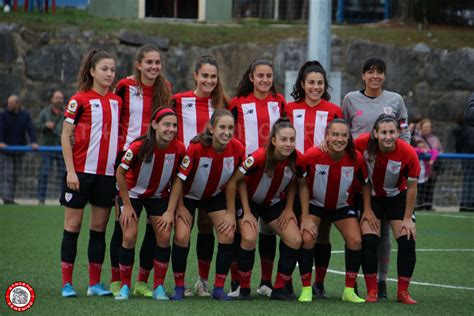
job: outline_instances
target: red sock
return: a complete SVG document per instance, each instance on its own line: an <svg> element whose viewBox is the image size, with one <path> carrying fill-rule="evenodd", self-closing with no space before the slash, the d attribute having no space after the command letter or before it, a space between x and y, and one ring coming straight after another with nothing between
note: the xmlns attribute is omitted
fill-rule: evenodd
<svg viewBox="0 0 474 316"><path fill-rule="evenodd" d="M305 287L311 286L312 273L310 272L308 273L307 273L303 275L301 275L302 286Z"/></svg>
<svg viewBox="0 0 474 316"><path fill-rule="evenodd" d="M225 283L226 278L226 274L216 274L215 277L214 288L219 287L223 288Z"/></svg>
<svg viewBox="0 0 474 316"><path fill-rule="evenodd" d="M211 261L205 260L198 260L198 264L199 276L201 279L202 280L208 280L209 276L210 267L211 265Z"/></svg>
<svg viewBox="0 0 474 316"><path fill-rule="evenodd" d="M273 271L274 261L273 259L263 259L262 257L261 262L261 280L264 281L271 283L272 275Z"/></svg>
<svg viewBox="0 0 474 316"><path fill-rule="evenodd" d="M403 292L408 291L409 284L411 279L410 277L405 277L399 276L398 279L398 288L397 293L399 293Z"/></svg>
<svg viewBox="0 0 474 316"><path fill-rule="evenodd" d="M111 284L112 282L121 281L120 272L120 268L112 267L111 270Z"/></svg>
<svg viewBox="0 0 474 316"><path fill-rule="evenodd" d="M286 283L291 279L291 276L289 275L285 275L281 273L278 272L276 278L274 286L275 289L279 289L283 288Z"/></svg>
<svg viewBox="0 0 474 316"><path fill-rule="evenodd" d="M325 277L328 267L324 267L318 266L316 268L315 279L315 283L321 284L324 283Z"/></svg>
<svg viewBox="0 0 474 316"><path fill-rule="evenodd" d="M153 261L154 269L154 289L156 289L159 285L163 285L164 284L164 280L167 272L168 266L168 262L160 262L156 260Z"/></svg>
<svg viewBox="0 0 474 316"><path fill-rule="evenodd" d="M240 277L240 271L238 269L238 265L236 260L233 260L230 268L231 274L231 280L232 282L237 281L239 281Z"/></svg>
<svg viewBox="0 0 474 316"><path fill-rule="evenodd" d="M238 271L238 276L239 276L238 280L240 281L240 287L243 288L249 289L251 280L252 270L244 272L242 271Z"/></svg>
<svg viewBox="0 0 474 316"><path fill-rule="evenodd" d="M89 280L89 285L92 286L96 284L100 283L101 273L102 268L102 264L100 263L89 263L88 267L89 271L89 276L90 282Z"/></svg>
<svg viewBox="0 0 474 316"><path fill-rule="evenodd" d="M352 272L346 271L345 286L350 288L354 288L358 273L356 272Z"/></svg>
<svg viewBox="0 0 474 316"><path fill-rule="evenodd" d="M377 276L377 274L369 274L364 276L366 284L367 292L370 293L370 292L374 293L378 293Z"/></svg>
<svg viewBox="0 0 474 316"><path fill-rule="evenodd" d="M175 281L175 286L178 287L184 287L185 285L184 281L185 277L185 273L179 272L178 272L173 273L173 274Z"/></svg>
<svg viewBox="0 0 474 316"><path fill-rule="evenodd" d="M141 282L147 283L148 281L149 276L151 271L149 270L147 270L141 267L139 267L138 277L138 281Z"/></svg>
<svg viewBox="0 0 474 316"><path fill-rule="evenodd" d="M130 288L131 286L131 278L133 269L133 265L128 266L120 264L119 265L120 269L121 285L121 286L126 285Z"/></svg>
<svg viewBox="0 0 474 316"><path fill-rule="evenodd" d="M71 263L61 262L62 280L62 287L63 285L63 288L66 283L70 283L72 286L72 277L74 265L75 264Z"/></svg>

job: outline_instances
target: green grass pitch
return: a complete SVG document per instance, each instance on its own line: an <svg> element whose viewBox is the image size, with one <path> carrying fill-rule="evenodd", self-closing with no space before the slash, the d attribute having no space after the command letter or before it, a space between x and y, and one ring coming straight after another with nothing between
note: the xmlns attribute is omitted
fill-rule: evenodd
<svg viewBox="0 0 474 316"><path fill-rule="evenodd" d="M336 229L332 230L333 253L330 264L331 272L326 277L326 288L330 299L303 304L296 302L277 302L256 296L255 291L260 275L259 260L257 255L252 282L254 299L250 301L217 302L209 298L192 298L179 302L162 302L133 297L127 301L116 301L112 298L89 298L85 296L88 282L87 267L88 213L86 212L79 242L74 274L74 284L79 296L72 299L63 299L60 295L61 280L60 265L60 245L63 228L63 212L62 207L0 206L0 290L5 292L8 286L15 281L27 281L36 291L36 301L30 310L24 313L35 315L75 315L79 314L92 315L98 314L115 315L138 314L181 315L283 315L335 314L344 315L375 314L403 315L410 314L437 315L474 315L474 214L452 213L417 213L417 263L413 280L423 284L411 284L410 291L419 304L410 306L395 303L396 282L388 282L389 302L385 303L355 305L340 301L344 284L344 276L335 272L344 270L343 242ZM197 277L197 266L194 247L196 238L194 234L190 252L186 280L189 285L193 285ZM102 280L107 285L110 277L110 262L107 248ZM389 278L396 279L396 250L392 255ZM0 315L12 315L18 313L9 309L3 300L0 304ZM168 292L172 293L173 281L170 267L165 286ZM296 268L294 275L295 290L299 294L300 286L299 274ZM111 220L107 233L107 247L112 232L113 224ZM364 280L359 276L360 291L365 294ZM137 277L137 255L133 278ZM214 273L212 267L210 284ZM392 241L393 249L397 243ZM141 229L144 221L142 216Z"/></svg>

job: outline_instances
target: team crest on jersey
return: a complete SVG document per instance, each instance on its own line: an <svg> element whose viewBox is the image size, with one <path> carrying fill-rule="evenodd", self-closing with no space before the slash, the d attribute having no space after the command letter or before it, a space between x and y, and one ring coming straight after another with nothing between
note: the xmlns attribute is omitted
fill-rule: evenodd
<svg viewBox="0 0 474 316"><path fill-rule="evenodd" d="M188 155L186 155L183 159L181 163L181 167L184 169L187 169L188 168L190 163L190 159Z"/></svg>
<svg viewBox="0 0 474 316"><path fill-rule="evenodd" d="M128 163L130 163L133 157L133 153L131 149L128 149L124 156L124 160Z"/></svg>
<svg viewBox="0 0 474 316"><path fill-rule="evenodd" d="M394 174L399 174L401 169L401 162L389 160L387 166L387 167L393 175Z"/></svg>
<svg viewBox="0 0 474 316"><path fill-rule="evenodd" d="M73 196L73 194L68 192L65 193L65 198L66 202L70 202Z"/></svg>
<svg viewBox="0 0 474 316"><path fill-rule="evenodd" d="M392 108L390 107L383 107L383 110L385 114L390 115L392 114Z"/></svg>
<svg viewBox="0 0 474 316"><path fill-rule="evenodd" d="M165 163L168 165L169 165L173 164L174 160L174 155L166 155L165 159Z"/></svg>
<svg viewBox="0 0 474 316"><path fill-rule="evenodd" d="M233 168L233 160L229 159L225 161L225 165L226 169L227 170L231 171Z"/></svg>
<svg viewBox="0 0 474 316"><path fill-rule="evenodd" d="M246 169L249 169L254 163L254 157L252 156L250 156L245 160L244 165Z"/></svg>
<svg viewBox="0 0 474 316"><path fill-rule="evenodd" d="M352 169L348 169L344 170L343 175L346 179L350 179L353 178L353 169L351 168Z"/></svg>
<svg viewBox="0 0 474 316"><path fill-rule="evenodd" d="M75 114L76 113L78 104L76 100L75 101L74 99L70 101L67 108L67 112L71 114Z"/></svg>
<svg viewBox="0 0 474 316"><path fill-rule="evenodd" d="M278 103L276 102L270 102L268 103L270 108L273 113L277 114L279 112Z"/></svg>

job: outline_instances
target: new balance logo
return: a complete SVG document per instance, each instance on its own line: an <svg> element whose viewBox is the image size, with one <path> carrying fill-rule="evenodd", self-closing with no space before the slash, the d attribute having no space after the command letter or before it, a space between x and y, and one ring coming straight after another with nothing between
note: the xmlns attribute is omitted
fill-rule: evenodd
<svg viewBox="0 0 474 316"><path fill-rule="evenodd" d="M246 114L253 114L254 110L252 109L247 109L249 110L245 110L244 113L244 114L248 115Z"/></svg>
<svg viewBox="0 0 474 316"><path fill-rule="evenodd" d="M183 106L186 108L191 108L195 105L192 103L188 103Z"/></svg>
<svg viewBox="0 0 474 316"><path fill-rule="evenodd" d="M325 171L320 171L319 170L318 175L326 175L327 172Z"/></svg>

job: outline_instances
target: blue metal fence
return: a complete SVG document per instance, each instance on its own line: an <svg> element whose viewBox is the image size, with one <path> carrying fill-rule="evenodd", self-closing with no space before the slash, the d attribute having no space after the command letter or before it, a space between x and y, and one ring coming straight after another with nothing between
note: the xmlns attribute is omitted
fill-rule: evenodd
<svg viewBox="0 0 474 316"><path fill-rule="evenodd" d="M438 156L437 161L441 162L442 166L436 178L436 182L434 187L433 204L435 208L440 208L459 209L459 207L468 204L474 208L474 154L466 154L444 153ZM11 154L16 153L22 155L23 167L18 171L17 178L16 199L33 201L38 200L38 179L42 156L48 153L61 153L61 147L57 146L40 146L37 150L33 150L30 146L8 146L0 150L0 194L3 198L5 176L4 165L5 154ZM59 196L64 174L60 174L57 168L52 169L48 181L47 200L57 201ZM430 155L421 155L420 159L429 159Z"/></svg>

